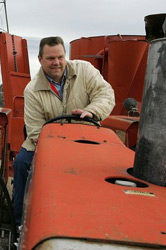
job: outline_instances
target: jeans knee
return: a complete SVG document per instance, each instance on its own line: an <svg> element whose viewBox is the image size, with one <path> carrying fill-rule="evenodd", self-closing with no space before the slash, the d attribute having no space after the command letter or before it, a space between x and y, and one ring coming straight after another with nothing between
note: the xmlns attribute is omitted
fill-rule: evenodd
<svg viewBox="0 0 166 250"><path fill-rule="evenodd" d="M26 164L25 163L23 158L19 157L17 157L14 162L14 171L21 171L21 172L26 170L27 172L28 169L28 165Z"/></svg>
<svg viewBox="0 0 166 250"><path fill-rule="evenodd" d="M17 155L13 165L14 167L14 171L26 172L29 171L33 156L34 152L30 151L28 151L25 149L23 147Z"/></svg>

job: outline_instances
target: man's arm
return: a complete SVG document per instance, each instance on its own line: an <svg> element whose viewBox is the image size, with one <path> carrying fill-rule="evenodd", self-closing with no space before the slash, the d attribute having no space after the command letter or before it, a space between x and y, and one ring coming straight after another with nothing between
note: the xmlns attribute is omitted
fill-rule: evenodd
<svg viewBox="0 0 166 250"><path fill-rule="evenodd" d="M28 139L32 141L33 144L37 144L36 143L42 127L43 125L46 121L44 115L43 110L41 106L33 92L30 90L26 89L24 93L24 98L25 102L24 107L24 118L26 126L27 133Z"/></svg>
<svg viewBox="0 0 166 250"><path fill-rule="evenodd" d="M94 115L94 119L102 120L109 116L113 109L115 105L115 100L114 91L111 86L108 82L104 80L103 76L100 73L94 66L87 62L86 67L85 73L86 85L86 89L89 96L90 102L83 110L89 112Z"/></svg>

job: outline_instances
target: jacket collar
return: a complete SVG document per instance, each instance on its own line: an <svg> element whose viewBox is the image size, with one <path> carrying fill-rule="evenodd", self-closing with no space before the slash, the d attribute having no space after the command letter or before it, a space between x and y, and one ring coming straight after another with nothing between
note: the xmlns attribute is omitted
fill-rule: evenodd
<svg viewBox="0 0 166 250"><path fill-rule="evenodd" d="M74 65L73 61L67 61L67 79L70 79L77 75L76 70L75 63Z"/></svg>
<svg viewBox="0 0 166 250"><path fill-rule="evenodd" d="M48 79L47 79L43 70L41 66L36 76L35 77L35 82L34 91L47 90L51 90L51 89ZM76 75L76 70L72 62L73 61L67 61L67 73L66 80L70 79L74 76Z"/></svg>

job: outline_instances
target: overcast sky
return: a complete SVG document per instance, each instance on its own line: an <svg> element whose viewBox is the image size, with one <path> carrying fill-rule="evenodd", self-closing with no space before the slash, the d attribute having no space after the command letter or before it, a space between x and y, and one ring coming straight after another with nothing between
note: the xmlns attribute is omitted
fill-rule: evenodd
<svg viewBox="0 0 166 250"><path fill-rule="evenodd" d="M145 35L145 30L144 17L151 14L166 13L166 0L63 0L65 1L57 0L6 0L8 20L9 24L9 32L12 34L24 37L28 40L31 75L32 73L32 77L39 66L37 59L39 41L42 37L51 36L62 36L68 48L70 41L83 37L94 36L123 34L128 35ZM3 10L1 6L0 12L1 18L1 28L3 24L2 13Z"/></svg>

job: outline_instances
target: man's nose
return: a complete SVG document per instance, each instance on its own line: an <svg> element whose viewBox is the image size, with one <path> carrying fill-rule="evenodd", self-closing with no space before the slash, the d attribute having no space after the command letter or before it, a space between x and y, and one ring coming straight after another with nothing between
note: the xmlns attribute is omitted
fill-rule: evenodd
<svg viewBox="0 0 166 250"><path fill-rule="evenodd" d="M56 58L53 60L53 64L57 64L55 65L59 64L59 60L60 59Z"/></svg>

